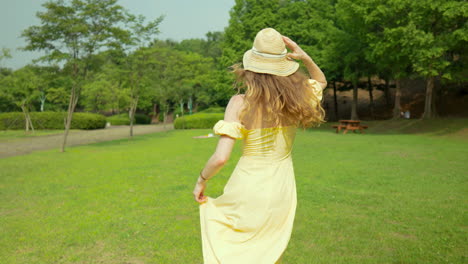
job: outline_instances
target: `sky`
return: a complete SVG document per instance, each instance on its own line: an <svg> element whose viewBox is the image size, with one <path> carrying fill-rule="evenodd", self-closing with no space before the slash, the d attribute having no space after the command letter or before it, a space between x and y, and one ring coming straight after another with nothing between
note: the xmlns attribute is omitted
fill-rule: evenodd
<svg viewBox="0 0 468 264"><path fill-rule="evenodd" d="M228 24L229 18L229 11L234 5L234 0L118 0L118 3L130 11L133 15L142 15L149 19L154 19L162 15L166 16L160 26L161 33L156 38L163 39L172 39L178 41L191 38L204 38L206 33L210 31L223 31ZM36 12L44 10L41 4L46 2L46 0L0 0L0 48L10 48L13 57L0 62L0 66L17 69L29 63L34 59L39 57L43 53L35 52L28 52L17 50L18 47L25 46L25 41L20 36L22 31L32 25L40 25L40 20L35 16Z"/></svg>

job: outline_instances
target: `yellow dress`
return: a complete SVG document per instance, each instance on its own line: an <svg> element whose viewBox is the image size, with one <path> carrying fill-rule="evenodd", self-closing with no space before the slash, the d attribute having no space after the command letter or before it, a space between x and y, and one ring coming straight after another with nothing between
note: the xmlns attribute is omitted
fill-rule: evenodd
<svg viewBox="0 0 468 264"><path fill-rule="evenodd" d="M280 263L281 257L287 246L291 236L297 203L295 178L291 154L297 127L289 126L269 128L247 129L240 123L220 120L213 127L214 133L220 135L226 135L236 139L243 139L243 153L224 188L223 194L217 198L207 197L207 201L199 205L203 256L205 264L271 264Z"/></svg>

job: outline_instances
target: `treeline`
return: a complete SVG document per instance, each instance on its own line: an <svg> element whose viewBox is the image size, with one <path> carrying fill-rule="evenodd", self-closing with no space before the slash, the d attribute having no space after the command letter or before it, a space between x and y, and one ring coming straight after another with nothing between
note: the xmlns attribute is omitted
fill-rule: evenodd
<svg viewBox="0 0 468 264"><path fill-rule="evenodd" d="M422 77L427 81L424 117L429 118L436 114L436 98L444 91L435 89L434 82L466 82L466 52L468 36L467 25L468 4L464 1L424 0L420 1L402 0L310 0L306 1L266 0L237 0L230 12L230 22L223 32L208 32L205 39L189 39L178 42L158 40L157 35L163 17L148 22L142 17L134 16L120 6L116 0L81 0L68 3L61 1L50 1L44 4L44 11L37 13L42 25L28 27L22 34L28 44L24 49L45 51L47 55L38 60L51 66L29 65L17 70L2 68L0 72L0 111L4 112L21 110L26 114L30 111L86 111L110 114L128 112L132 116L136 111L165 116L170 112L181 114L214 106L224 106L235 91L233 79L228 70L231 65L242 61L242 54L250 48L256 33L262 28L272 27L299 43L325 72L331 88L337 89L350 87L354 90L351 118L357 119L357 93L362 79L378 78L385 81L384 92L388 97L391 81L396 84L394 115L400 114L400 80L404 78ZM369 83L364 88L368 90L371 98L374 86ZM2 50L0 60L9 57L8 50ZM349 83L349 86L337 87L335 83Z"/></svg>
<svg viewBox="0 0 468 264"><path fill-rule="evenodd" d="M152 21L147 21L144 17L131 14L114 0L85 0L67 1L53 0L43 4L44 10L36 14L42 23L26 28L21 35L28 44L21 49L32 51L42 51L46 54L32 64L16 70L2 68L0 80L0 111L16 111L20 109L24 114L26 123L31 122L30 111L49 110L57 111L66 110L68 113L64 121L65 129L62 152L65 148L74 110L108 113L129 112L130 135L133 136L133 120L137 110L147 113L155 112L162 113L164 117L170 111L198 105L225 104L231 90L227 88L226 73L218 68L216 62L221 53L219 45L222 33L207 33L207 40L189 40L178 42L157 40L159 25L164 18L160 17ZM4 49L0 55L0 60L10 57L9 51Z"/></svg>
<svg viewBox="0 0 468 264"><path fill-rule="evenodd" d="M242 52L249 48L257 31L265 27L273 27L283 34L298 42L311 56L323 70L327 77L330 87L334 88L336 110L336 82L350 83L353 90L353 98L351 119L358 119L357 110L357 98L358 86L368 90L371 104L370 111L373 111L372 90L374 86L370 82L371 77L385 80L384 91L388 99L390 81L396 83L394 107L394 116L400 116L400 97L401 93L400 80L404 78L424 78L427 84L426 89L425 107L423 118L430 118L436 116L436 96L443 94L448 82L457 83L466 83L468 77L466 56L468 35L468 5L467 1L427 0L416 1L408 0L321 0L289 1L267 0L263 1L249 0L236 0L236 4L231 11L230 25L225 29L225 40L223 48L223 60L227 65L241 60ZM437 80L444 85L436 92L434 85Z"/></svg>

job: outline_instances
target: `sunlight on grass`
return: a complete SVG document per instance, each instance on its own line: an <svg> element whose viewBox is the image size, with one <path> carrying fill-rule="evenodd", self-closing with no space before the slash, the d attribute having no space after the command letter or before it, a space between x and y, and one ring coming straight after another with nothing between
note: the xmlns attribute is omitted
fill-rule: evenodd
<svg viewBox="0 0 468 264"><path fill-rule="evenodd" d="M29 155L0 159L0 263L202 263L198 207L191 194L199 172L216 147L217 138L193 139L197 135L207 134L211 129L168 131L126 139L69 148L64 154L54 150L33 153ZM284 257L284 263L370 263L463 263L467 251L466 240L466 172L468 168L468 142L459 140L418 135L336 134L331 130L298 130L293 153L298 195L298 204L292 237ZM238 141L230 161L209 183L206 195L213 197L220 195L241 153L241 141Z"/></svg>

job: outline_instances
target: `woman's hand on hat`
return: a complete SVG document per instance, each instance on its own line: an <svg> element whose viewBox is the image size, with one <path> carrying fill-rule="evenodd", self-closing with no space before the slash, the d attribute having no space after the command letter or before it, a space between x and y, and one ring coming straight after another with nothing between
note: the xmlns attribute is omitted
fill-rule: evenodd
<svg viewBox="0 0 468 264"><path fill-rule="evenodd" d="M282 36L286 46L292 51L289 53L287 53L287 57L290 59L302 60L309 59L310 59L309 55L299 47L299 45L286 36Z"/></svg>

